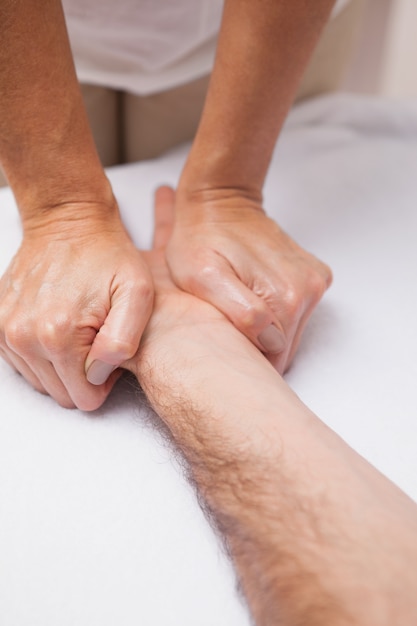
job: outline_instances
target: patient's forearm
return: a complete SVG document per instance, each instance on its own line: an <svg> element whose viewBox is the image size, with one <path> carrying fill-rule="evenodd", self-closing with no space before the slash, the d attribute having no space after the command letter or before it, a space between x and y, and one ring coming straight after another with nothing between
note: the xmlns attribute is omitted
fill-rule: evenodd
<svg viewBox="0 0 417 626"><path fill-rule="evenodd" d="M152 403L168 425L190 464L193 477L228 544L256 623L261 626L280 624L391 626L394 622L414 626L417 615L417 605L414 598L417 581L417 517L415 504L352 450L307 409L252 346L246 344L242 350L242 337L227 329L227 341L222 341L223 325L207 324L203 335L191 326L177 330L142 355L137 374Z"/></svg>

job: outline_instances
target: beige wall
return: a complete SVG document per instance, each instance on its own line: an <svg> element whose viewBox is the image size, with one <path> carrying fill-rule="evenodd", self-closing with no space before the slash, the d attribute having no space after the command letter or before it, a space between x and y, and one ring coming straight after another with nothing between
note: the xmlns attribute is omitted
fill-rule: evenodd
<svg viewBox="0 0 417 626"><path fill-rule="evenodd" d="M362 22L352 63L344 84L345 89L367 93L386 95L392 97L417 97L417 0L363 0L363 9Z"/></svg>
<svg viewBox="0 0 417 626"><path fill-rule="evenodd" d="M387 35L380 89L382 93L391 96L417 97L417 0L393 0L389 27Z"/></svg>

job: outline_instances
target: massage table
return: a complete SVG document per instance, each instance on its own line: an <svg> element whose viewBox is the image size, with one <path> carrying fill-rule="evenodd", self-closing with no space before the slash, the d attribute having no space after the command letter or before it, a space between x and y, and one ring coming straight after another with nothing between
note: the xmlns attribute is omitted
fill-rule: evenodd
<svg viewBox="0 0 417 626"><path fill-rule="evenodd" d="M92 413L60 408L52 399L36 392L4 362L0 362L0 626L249 626L250 619L224 548L200 509L193 487L187 482L182 461L167 440L158 420L142 401L132 379L121 379L103 407ZM265 186L265 209L300 244L333 267L334 283L313 314L286 380L306 404L355 449L416 500L417 496L417 279L417 102L393 102L342 94L319 98L297 106L290 114L275 151ZM139 248L148 248L151 242L153 191L160 183L176 183L189 146L184 146L157 160L108 169L126 226ZM19 220L10 189L0 191L0 270L4 272L21 239Z"/></svg>

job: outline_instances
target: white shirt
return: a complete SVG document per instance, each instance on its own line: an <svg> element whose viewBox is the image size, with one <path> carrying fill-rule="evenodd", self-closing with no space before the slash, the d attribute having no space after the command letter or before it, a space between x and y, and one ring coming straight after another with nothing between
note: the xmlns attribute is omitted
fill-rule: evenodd
<svg viewBox="0 0 417 626"><path fill-rule="evenodd" d="M78 78L83 83L101 85L141 95L159 92L201 77L210 72L214 61L216 42L221 20L223 0L62 0ZM340 11L349 0L338 0L334 12Z"/></svg>

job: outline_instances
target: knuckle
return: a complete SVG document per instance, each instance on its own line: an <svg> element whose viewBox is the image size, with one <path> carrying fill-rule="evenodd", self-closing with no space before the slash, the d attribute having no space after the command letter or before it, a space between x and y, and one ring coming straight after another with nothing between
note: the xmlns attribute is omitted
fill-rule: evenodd
<svg viewBox="0 0 417 626"><path fill-rule="evenodd" d="M106 346L106 353L111 357L111 361L116 360L121 362L126 360L132 357L136 353L138 346L138 342L131 339L111 339Z"/></svg>
<svg viewBox="0 0 417 626"><path fill-rule="evenodd" d="M193 271L190 270L184 277L183 282L185 288L193 293L198 293L201 289L203 287L207 285L214 285L218 279L219 275L219 269L213 261L209 260L203 260L199 259L194 265Z"/></svg>
<svg viewBox="0 0 417 626"><path fill-rule="evenodd" d="M98 333L94 341L95 353L95 357L110 364L117 365L134 355L138 348L140 337L135 334L128 334L125 336L118 336L113 329L103 326Z"/></svg>
<svg viewBox="0 0 417 626"><path fill-rule="evenodd" d="M67 338L70 333L72 324L70 319L65 315L52 320L48 318L38 322L37 331L37 335L38 341L42 348L48 353L53 354L61 352L67 343Z"/></svg>
<svg viewBox="0 0 417 626"><path fill-rule="evenodd" d="M197 276L199 277L202 282L211 281L219 276L219 271L217 267L214 263L210 262L206 262L200 266L197 272Z"/></svg>
<svg viewBox="0 0 417 626"><path fill-rule="evenodd" d="M212 264L207 264L200 268L194 275L190 275L189 279L189 283L193 291L198 292L199 290L204 289L209 286L213 286L217 284L219 275L218 269Z"/></svg>
<svg viewBox="0 0 417 626"><path fill-rule="evenodd" d="M319 282L321 280L322 287L324 292L331 284L333 280L333 274L331 268L327 264L322 262L323 261L318 261L318 265L316 264L312 273L313 279L315 276Z"/></svg>
<svg viewBox="0 0 417 626"><path fill-rule="evenodd" d="M311 299L316 304L321 298L331 283L332 277L330 270L329 269L329 273L323 274L315 273L310 276L309 283L309 291Z"/></svg>
<svg viewBox="0 0 417 626"><path fill-rule="evenodd" d="M129 308L133 307L143 309L144 305L147 307L153 302L154 292L153 282L145 277L132 277L123 281L123 285L118 294L118 301L122 303L124 307Z"/></svg>
<svg viewBox="0 0 417 626"><path fill-rule="evenodd" d="M242 331L246 333L258 327L263 324L265 319L267 316L263 308L262 303L258 304L251 304L242 311L239 316L239 325Z"/></svg>
<svg viewBox="0 0 417 626"><path fill-rule="evenodd" d="M288 285L283 297L283 301L287 315L291 317L297 317L299 314L304 302L304 298L300 292L294 288Z"/></svg>
<svg viewBox="0 0 417 626"><path fill-rule="evenodd" d="M143 279L135 282L135 288L138 294L141 300L150 301L153 297L154 291L152 283L148 280Z"/></svg>
<svg viewBox="0 0 417 626"><path fill-rule="evenodd" d="M26 352L30 345L30 334L25 322L19 318L14 318L13 320L9 320L5 325L4 330L4 337L6 345L12 350L19 353Z"/></svg>

